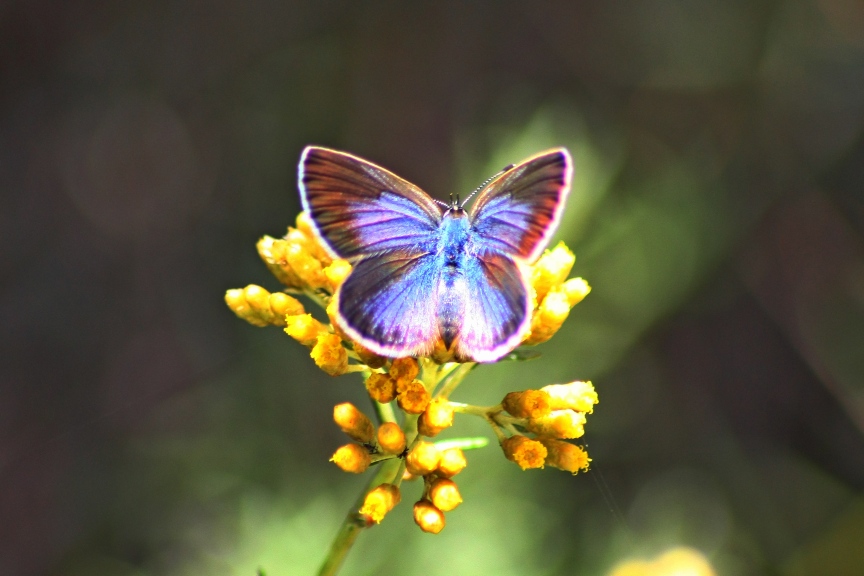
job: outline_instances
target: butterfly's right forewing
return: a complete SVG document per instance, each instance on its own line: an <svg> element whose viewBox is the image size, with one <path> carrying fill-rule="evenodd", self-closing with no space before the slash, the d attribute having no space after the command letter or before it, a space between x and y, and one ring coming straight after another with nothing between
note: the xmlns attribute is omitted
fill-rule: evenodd
<svg viewBox="0 0 864 576"><path fill-rule="evenodd" d="M515 166L493 181L481 191L472 209L472 216L478 244L488 249L530 262L536 259L548 243L559 222L566 198L569 193L572 173L572 161L567 150L560 148L537 155Z"/></svg>
<svg viewBox="0 0 864 576"><path fill-rule="evenodd" d="M362 256L392 250L410 250L435 238L443 210L420 189L383 168L349 154L310 145L304 150L299 167L299 182L303 207L310 215L320 236L335 255L352 261Z"/></svg>

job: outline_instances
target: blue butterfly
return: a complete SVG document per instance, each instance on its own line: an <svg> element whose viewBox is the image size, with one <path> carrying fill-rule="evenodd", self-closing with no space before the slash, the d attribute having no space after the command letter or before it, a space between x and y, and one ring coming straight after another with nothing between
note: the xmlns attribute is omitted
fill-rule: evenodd
<svg viewBox="0 0 864 576"><path fill-rule="evenodd" d="M461 361L494 362L519 345L531 325L532 302L527 266L541 254L558 224L570 186L573 162L564 148L550 150L508 167L481 187L470 213L458 199L448 204L434 200L421 189L381 167L347 153L309 145L301 155L298 178L303 207L311 217L320 239L334 256L348 260L354 267L337 292L337 325L354 340L378 354L389 357L425 356L433 353Z"/></svg>

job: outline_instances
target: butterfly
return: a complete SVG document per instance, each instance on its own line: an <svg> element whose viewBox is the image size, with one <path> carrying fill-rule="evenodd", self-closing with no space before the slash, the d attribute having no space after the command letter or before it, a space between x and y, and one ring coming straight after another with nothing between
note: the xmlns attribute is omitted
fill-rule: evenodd
<svg viewBox="0 0 864 576"><path fill-rule="evenodd" d="M457 198L449 203L434 200L421 189L381 167L350 154L311 145L302 152L298 173L301 200L321 241L333 256L350 261L353 269L336 292L336 323L349 337L375 353L391 358L432 355L460 361L495 362L518 346L531 326L532 302L528 266L543 252L558 224L571 184L572 160L564 147L547 151L507 167L480 187L470 212Z"/></svg>

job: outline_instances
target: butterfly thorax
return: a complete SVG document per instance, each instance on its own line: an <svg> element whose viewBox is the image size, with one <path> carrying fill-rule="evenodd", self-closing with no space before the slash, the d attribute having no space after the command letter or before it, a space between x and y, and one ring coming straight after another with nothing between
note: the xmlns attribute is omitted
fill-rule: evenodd
<svg viewBox="0 0 864 576"><path fill-rule="evenodd" d="M462 267L463 262L470 239L470 220L467 214L463 209L457 207L448 209L443 218L440 225L440 235L437 247L437 253L442 260L445 267L449 268L449 272L454 273Z"/></svg>

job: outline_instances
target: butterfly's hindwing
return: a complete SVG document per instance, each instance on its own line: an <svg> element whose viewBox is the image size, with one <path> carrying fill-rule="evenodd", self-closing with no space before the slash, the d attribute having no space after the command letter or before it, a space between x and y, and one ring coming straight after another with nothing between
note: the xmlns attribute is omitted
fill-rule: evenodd
<svg viewBox="0 0 864 576"><path fill-rule="evenodd" d="M366 347L380 354L392 357L422 355L431 351L438 334L436 318L437 303L436 292L438 274L434 254L417 255L403 251L393 251L360 260L340 288L338 295L338 309L342 329Z"/></svg>
<svg viewBox="0 0 864 576"><path fill-rule="evenodd" d="M497 360L518 345L528 327L530 308L530 299L528 287L516 263L509 257L494 251L466 259L463 272L463 280L459 285L457 298L462 309L456 341L456 358L487 362Z"/></svg>

